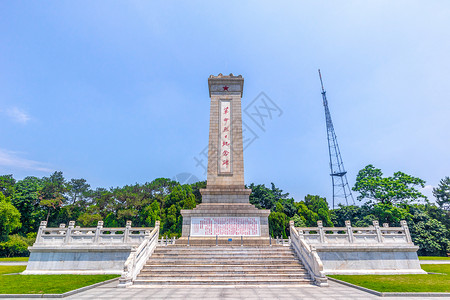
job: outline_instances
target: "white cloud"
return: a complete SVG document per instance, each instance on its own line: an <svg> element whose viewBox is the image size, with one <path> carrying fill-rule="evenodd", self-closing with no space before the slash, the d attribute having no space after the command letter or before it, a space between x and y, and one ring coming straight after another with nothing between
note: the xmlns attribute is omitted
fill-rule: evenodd
<svg viewBox="0 0 450 300"><path fill-rule="evenodd" d="M46 167L43 163L36 161L26 159L19 156L17 152L11 151L4 149L0 149L0 166L3 166L15 168L32 170L44 172L52 172L53 170Z"/></svg>
<svg viewBox="0 0 450 300"><path fill-rule="evenodd" d="M18 123L25 124L31 119L29 115L24 111L23 110L18 108L19 107L13 107L6 109L6 114L14 121Z"/></svg>

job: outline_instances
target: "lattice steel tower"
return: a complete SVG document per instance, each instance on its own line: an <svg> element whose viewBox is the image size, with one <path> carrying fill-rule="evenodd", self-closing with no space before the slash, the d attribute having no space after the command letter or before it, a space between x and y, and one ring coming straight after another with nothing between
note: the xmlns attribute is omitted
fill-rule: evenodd
<svg viewBox="0 0 450 300"><path fill-rule="evenodd" d="M322 78L321 74L320 69L318 70L321 84L322 91L323 105L324 105L326 122L328 143L329 154L332 183L333 193L333 200L332 205L334 210L335 202L341 199L345 199L346 205L349 205L349 200L351 200L351 204L355 203L347 180L346 173L341 155L339 148L330 113L326 96L326 91L324 90Z"/></svg>

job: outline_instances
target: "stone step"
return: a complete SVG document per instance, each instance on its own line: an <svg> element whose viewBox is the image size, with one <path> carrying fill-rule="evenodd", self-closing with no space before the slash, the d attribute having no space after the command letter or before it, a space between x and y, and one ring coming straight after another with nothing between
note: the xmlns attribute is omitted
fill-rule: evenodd
<svg viewBox="0 0 450 300"><path fill-rule="evenodd" d="M250 254L241 253L227 254L225 255L217 253L218 254L211 254L207 255L203 254L183 254L185 255L168 253L162 254L157 254L152 255L150 259L154 260L155 259L174 259L174 260L182 258L187 259L202 259L206 258L213 259L269 259L273 258L278 259L297 259L293 254L285 254L281 255L271 254Z"/></svg>
<svg viewBox="0 0 450 300"><path fill-rule="evenodd" d="M243 258L244 259L219 259L221 260L216 259L202 258L204 259L189 260L181 258L176 260L174 259L163 259L151 260L147 261L146 265L160 264L175 265L183 264L200 265L206 264L217 265L237 265L235 264L250 265L254 264L257 265L264 265L276 263L281 264L300 265L295 259L289 260L284 259L256 260L251 260Z"/></svg>
<svg viewBox="0 0 450 300"><path fill-rule="evenodd" d="M220 246L212 245L213 246L205 245L192 245L190 246L178 244L174 244L170 245L160 245L156 247L155 251L162 249L162 250L167 249L175 249L187 251L198 250L240 250L238 251L247 250L260 250L264 251L269 250L282 250L286 249L288 252L291 248L288 246L277 245L273 244L272 246L264 245L243 245L245 246L237 245L218 245ZM208 238L214 240L215 242L215 238ZM237 238L233 238L233 240L235 239Z"/></svg>
<svg viewBox="0 0 450 300"><path fill-rule="evenodd" d="M275 249L270 248L266 249L254 249L245 247L234 249L229 249L219 248L215 246L211 246L210 248L200 249L189 249L190 247L184 247L188 249L183 249L171 248L162 246L156 248L154 252L156 253L160 252L161 253L169 253L173 252L176 253L187 253L191 252L198 253L292 253L291 248L285 247L280 249L274 248Z"/></svg>
<svg viewBox="0 0 450 300"><path fill-rule="evenodd" d="M280 280L272 278L265 279L246 279L242 280L240 279L236 280L232 279L200 279L178 280L166 280L152 279L142 280L138 279L134 281L134 285L281 285L304 284L310 284L312 280L308 279L282 279Z"/></svg>
<svg viewBox="0 0 450 300"><path fill-rule="evenodd" d="M203 274L259 274L263 275L270 274L307 274L307 271L305 269L297 268L275 269L253 269L239 270L235 268L222 269L218 270L205 269L199 270L192 269L180 268L169 270L162 268L156 269L143 269L140 273L140 275L148 275L146 276L161 275L186 274L194 276L198 274L202 275Z"/></svg>
<svg viewBox="0 0 450 300"><path fill-rule="evenodd" d="M153 280L151 279L160 280L203 280L208 279L219 280L242 280L255 279L268 280L274 278L274 274L268 274L264 275L260 274L254 275L256 274L210 274L190 276L191 275L180 276L158 275L140 275L136 278L139 280ZM307 274L277 274L275 278L278 280L289 279L310 279L310 276Z"/></svg>
<svg viewBox="0 0 450 300"><path fill-rule="evenodd" d="M212 246L191 246L170 245L157 247L134 282L135 285L211 285L215 286L230 285L304 285L312 283L310 276L291 248L277 245L273 246Z"/></svg>
<svg viewBox="0 0 450 300"><path fill-rule="evenodd" d="M205 271L212 270L216 271L225 270L235 270L239 271L252 270L263 270L267 271L272 270L278 270L278 271L286 269L291 270L306 270L302 265L292 263L292 264L278 264L267 265L263 264L257 265L244 265L240 264L236 265L222 265L218 264L214 265L201 265L185 264L181 265L177 264L175 265L159 264L145 265L142 271L154 271L171 270L178 271L176 270L187 271Z"/></svg>

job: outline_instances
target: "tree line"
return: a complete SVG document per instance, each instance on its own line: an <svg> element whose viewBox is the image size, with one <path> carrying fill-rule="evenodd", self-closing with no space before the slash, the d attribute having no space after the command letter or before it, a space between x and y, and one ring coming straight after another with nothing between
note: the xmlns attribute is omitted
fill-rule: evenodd
<svg viewBox="0 0 450 300"><path fill-rule="evenodd" d="M56 227L71 220L84 227L95 226L99 220L104 220L104 227L123 227L128 219L137 227L152 227L157 220L161 222L160 235L169 237L181 235L182 222L181 209L191 209L201 202L200 188L206 188L206 181L197 182L192 184L183 184L167 178L158 178L148 183L109 188L92 188L85 179L65 179L62 172L55 172L49 176L40 178L32 176L17 180L11 175L0 175L0 256L27 255L27 246L32 244L41 221L46 219L49 227ZM354 226L370 226L374 220L397 227L402 219L407 220L414 243L420 247L419 254L426 255L444 255L450 251L450 177L445 177L433 191L436 200L436 204L430 202L418 189L426 184L424 180L398 171L389 177L384 177L381 170L369 164L358 173L353 191L357 192L361 205L340 206L336 209L330 209L325 198L315 195L306 195L302 201L297 201L272 183L270 187L260 184L251 184L247 187L252 189L249 202L262 209L270 209L269 222L270 234L274 237L278 236L286 238L289 234L289 221L293 220L298 227L316 226L318 220L322 220L325 226L344 226L345 220L350 220Z"/></svg>

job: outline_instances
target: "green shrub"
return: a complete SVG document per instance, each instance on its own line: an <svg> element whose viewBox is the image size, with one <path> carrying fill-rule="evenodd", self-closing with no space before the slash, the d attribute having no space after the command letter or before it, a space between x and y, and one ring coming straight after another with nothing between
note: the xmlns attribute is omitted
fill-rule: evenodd
<svg viewBox="0 0 450 300"><path fill-rule="evenodd" d="M28 246L27 242L25 238L19 235L11 235L6 242L4 242L0 243L0 256L5 257L25 256L29 256Z"/></svg>

